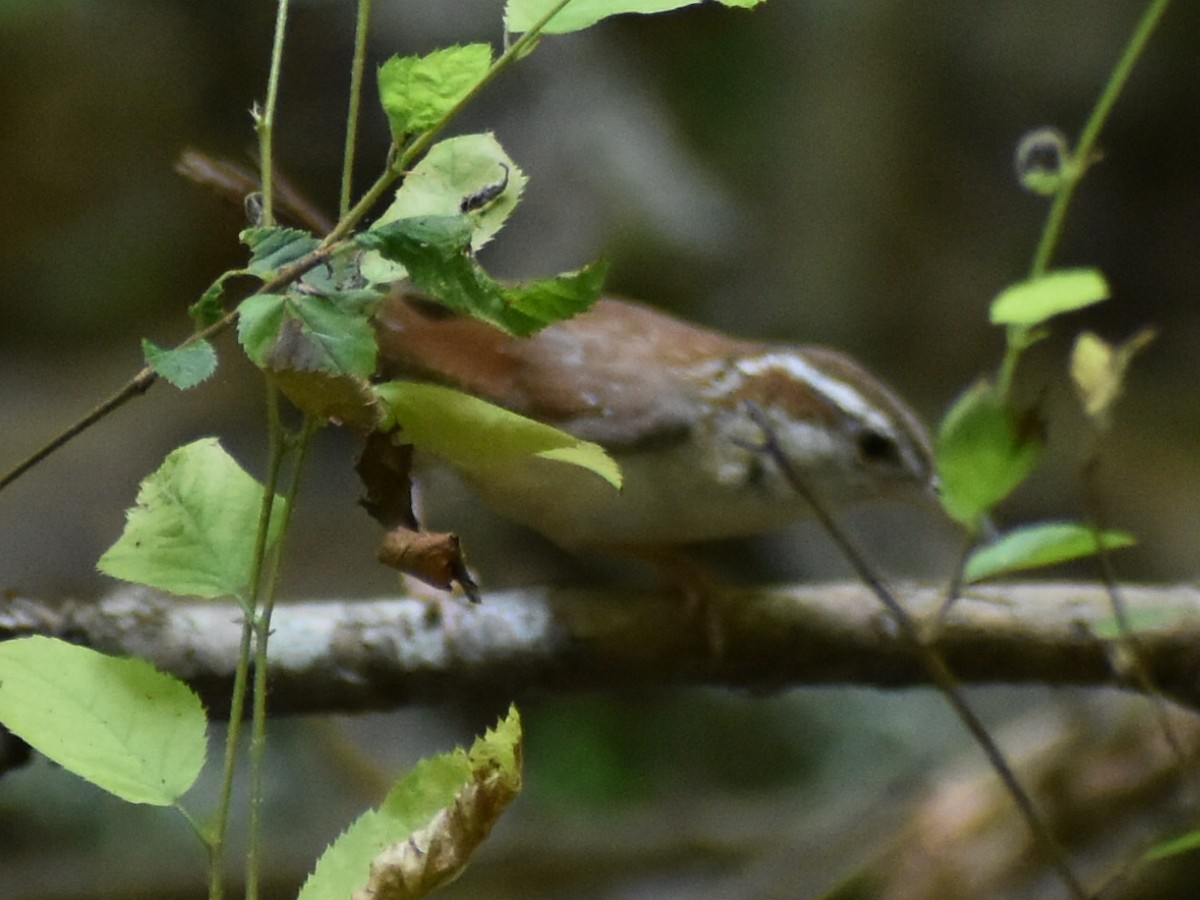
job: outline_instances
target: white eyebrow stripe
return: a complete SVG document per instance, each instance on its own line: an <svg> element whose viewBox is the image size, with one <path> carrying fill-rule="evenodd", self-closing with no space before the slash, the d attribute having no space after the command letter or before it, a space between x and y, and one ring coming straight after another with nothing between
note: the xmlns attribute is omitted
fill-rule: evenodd
<svg viewBox="0 0 1200 900"><path fill-rule="evenodd" d="M767 353L760 356L742 358L735 363L738 370L751 377L773 369L782 370L800 382L809 385L852 416L868 422L884 434L894 434L894 428L886 416L860 393L845 382L835 378L808 362L796 353Z"/></svg>

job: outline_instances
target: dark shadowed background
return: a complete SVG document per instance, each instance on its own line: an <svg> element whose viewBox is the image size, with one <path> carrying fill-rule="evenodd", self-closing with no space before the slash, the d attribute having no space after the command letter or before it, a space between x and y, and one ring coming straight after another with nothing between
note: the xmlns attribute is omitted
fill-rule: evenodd
<svg viewBox="0 0 1200 900"><path fill-rule="evenodd" d="M831 3L776 0L751 13L716 7L612 22L581 35L549 39L484 95L453 131L492 130L531 178L522 206L483 259L499 276L534 277L609 257L612 289L744 336L830 344L850 351L904 394L931 424L974 378L994 370L1003 344L985 318L989 299L1028 270L1048 203L1017 188L1010 159L1021 133L1048 124L1076 134L1133 27L1141 3L1026 0ZM263 96L274 6L264 2L7 2L0 9L0 470L91 408L139 368L141 336L167 344L188 334L185 308L222 270L240 265L240 212L172 173L185 147L247 161L254 147L248 108ZM1182 3L1168 15L1100 141L1104 159L1088 176L1072 209L1058 262L1101 267L1114 288L1107 305L1063 319L1022 369L1022 391L1043 401L1050 422L1051 462L1002 509L1005 521L1079 516L1078 457L1085 433L1064 376L1069 340L1084 327L1115 341L1150 323L1161 337L1136 363L1101 468L1107 515L1142 541L1117 559L1121 578L1164 582L1193 578L1200 527L1200 366L1200 212L1197 9ZM653 831L696 797L746 799L785 789L800 818L816 797L836 799L843 813L926 767L959 736L935 697L824 691L764 698L647 692L644 697L567 700L530 706L531 790L519 814L571 822L580 847L594 849L593 815ZM110 588L93 563L118 534L138 481L178 444L214 433L254 472L265 457L260 379L226 336L217 377L188 395L160 385L0 494L0 587L42 597L92 597ZM163 848L114 836L160 831L166 813L122 809L42 765L0 783L0 890L4 896L195 896L201 854L180 825ZM352 26L349 3L296 2L283 74L277 163L319 205L335 207ZM378 529L356 505L352 439L334 432L321 438L299 513L289 594L363 596L396 590L396 577L373 562ZM333 764L349 753L343 735L292 724L280 730L279 894L358 808L377 799L375 774ZM467 41L500 41L500 0L378 0L371 60ZM563 569L541 563L543 548L456 498L445 522L463 531L486 584L511 584ZM495 711L463 710L354 722L355 749L392 745L391 766L466 738ZM888 510L854 517L889 572L943 576L951 534L934 522L910 530L913 512ZM806 528L750 546L713 551L740 581L812 576L843 571L819 533ZM699 896L696 870L659 863L656 883L534 888L502 867L446 896L578 897ZM385 159L386 133L369 83L358 174L365 187ZM1032 694L988 693L983 699L999 711L1033 703ZM726 887L711 896L808 896L793 885L774 892ZM328 780L328 798L297 797L287 785Z"/></svg>

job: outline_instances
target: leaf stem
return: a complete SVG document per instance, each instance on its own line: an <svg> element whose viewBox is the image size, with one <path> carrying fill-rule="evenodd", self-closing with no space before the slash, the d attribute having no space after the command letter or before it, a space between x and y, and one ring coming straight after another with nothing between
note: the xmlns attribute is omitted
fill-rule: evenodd
<svg viewBox="0 0 1200 900"><path fill-rule="evenodd" d="M472 103L479 94L513 63L524 55L540 38L543 30L550 20L565 8L573 0L559 0L516 41L506 48L484 75L435 125L421 134L400 153L392 168L403 172L430 148L437 137L460 112Z"/></svg>
<svg viewBox="0 0 1200 900"><path fill-rule="evenodd" d="M1153 33L1169 6L1170 0L1151 0L1138 23L1125 49L1113 70L1097 102L1084 126L1077 144L1072 154L1074 175L1064 180L1052 203L1031 267L1031 277L1037 277L1046 271L1060 238L1067 211L1077 186L1093 157L1099 135Z"/></svg>
<svg viewBox="0 0 1200 900"><path fill-rule="evenodd" d="M259 610L260 587L270 533L275 494L284 457L284 446L278 421L279 394L273 383L268 379L267 393L268 417L270 422L267 476L265 480L247 596L241 599L243 619L231 701L219 803L213 838L210 848L210 900L220 900L223 895L224 853L232 800L232 788L244 719L249 673L261 616ZM257 868L251 864L246 873L247 896L252 883L257 887ZM257 686L258 671L256 666L255 677ZM253 847L254 837L252 829L251 840Z"/></svg>
<svg viewBox="0 0 1200 900"><path fill-rule="evenodd" d="M1150 38L1166 12L1171 0L1151 0L1144 12L1082 129L1079 139L1065 168L1065 174L1051 204L1031 265L1029 278L1036 278L1046 273L1062 235L1069 207L1078 186L1095 156L1098 138L1115 104L1128 81L1137 62L1144 52ZM1008 330L1008 338L998 377L998 386L1004 395L1008 395L1020 357L1030 344L1028 328L1012 326Z"/></svg>
<svg viewBox="0 0 1200 900"><path fill-rule="evenodd" d="M224 858L238 745L241 737L253 637L253 621L244 613L232 688L219 799L209 849L209 900L223 900Z"/></svg>
<svg viewBox="0 0 1200 900"><path fill-rule="evenodd" d="M358 134L358 124L361 107L363 75L365 64L367 39L373 0L358 0L354 49L351 71L345 145L338 212L339 220L344 219L350 210L354 163Z"/></svg>
<svg viewBox="0 0 1200 900"><path fill-rule="evenodd" d="M339 221L322 243L321 248L327 248L344 239L396 181L431 147L436 139L455 118L491 83L535 44L546 24L572 0L561 0L494 61L482 78L436 123L403 148L394 148L394 158L376 181L349 211L340 217Z"/></svg>
<svg viewBox="0 0 1200 900"><path fill-rule="evenodd" d="M254 685L250 755L250 821L246 892L246 900L257 900L263 836L262 809L265 799L264 779L268 713L267 704L269 662L268 646L272 613L277 598L284 548L309 448L320 423L311 417L306 416L301 431L292 448L289 479L284 491L284 502L278 525L279 536L272 552L265 586L255 619ZM272 408L271 432L281 441L284 436L284 427L280 421L277 401ZM272 394L278 396L278 391L272 388Z"/></svg>
<svg viewBox="0 0 1200 900"><path fill-rule="evenodd" d="M280 272L277 277L259 287L254 294L270 293L285 287L333 255L352 231L419 155L427 151L436 137L487 85L531 48L550 19L572 0L561 0L516 41L505 49L476 86L433 127L408 146L340 220L313 252ZM156 372L146 366L106 400L0 477L0 491L66 444L134 398L146 392L157 380ZM259 130L265 222L273 216L271 150L274 113L282 55L283 29L279 23L285 23L287 0L280 0L266 109L256 126ZM234 309L213 325L192 335L178 346L186 346L198 340L216 336L236 322L237 313Z"/></svg>
<svg viewBox="0 0 1200 900"><path fill-rule="evenodd" d="M272 379L267 377L267 400L269 447L268 466L257 533L250 585L250 598L245 613L245 621L252 633L254 684L251 739L250 830L247 857L245 895L248 900L257 899L260 857L262 785L261 766L265 736L266 633L263 624L263 575L267 565L268 547L274 513L276 491L287 452L287 444L279 412L280 394ZM278 564L278 551L272 555L273 566ZM248 662L251 655L251 648L245 647ZM268 575L268 581L273 584L275 579ZM281 515L286 518L286 505Z"/></svg>
<svg viewBox="0 0 1200 900"><path fill-rule="evenodd" d="M159 378L150 367L144 367L124 385L86 414L14 466L0 478L0 492L49 456L132 399L145 393ZM304 274L335 254L342 246L326 243L280 272L276 277L261 285L253 294L273 293L296 281ZM186 347L198 341L216 337L237 322L238 313L233 309L215 323L191 335L180 343L176 349Z"/></svg>
<svg viewBox="0 0 1200 900"><path fill-rule="evenodd" d="M262 224L269 226L274 224L273 193L273 138L284 43L290 0L277 0L277 9L266 97L263 112L255 117L255 127L259 137L259 144L263 202L262 213Z"/></svg>

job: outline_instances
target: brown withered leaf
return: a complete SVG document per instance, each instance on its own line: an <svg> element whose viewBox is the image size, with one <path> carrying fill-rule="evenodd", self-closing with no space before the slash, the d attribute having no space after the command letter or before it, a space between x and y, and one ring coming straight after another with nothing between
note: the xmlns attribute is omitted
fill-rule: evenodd
<svg viewBox="0 0 1200 900"><path fill-rule="evenodd" d="M402 525L414 530L419 526L413 509L411 471L413 452L412 444L396 444L389 435L373 431L366 439L363 448L355 462L355 469L365 488L365 493L359 502L374 519L386 528L391 529Z"/></svg>
<svg viewBox="0 0 1200 900"><path fill-rule="evenodd" d="M458 583L472 602L480 602L478 587L467 569L458 538L452 533L421 532L413 507L411 471L413 448L410 444L396 443L388 433L372 432L367 438L354 466L365 488L365 493L359 502L375 520L389 530L377 552L380 563L410 575L438 589L449 590Z"/></svg>
<svg viewBox="0 0 1200 900"><path fill-rule="evenodd" d="M449 591L457 582L472 602L480 602L478 588L466 566L458 537L452 533L422 532L400 525L388 532L376 555L381 563L410 575L436 588Z"/></svg>

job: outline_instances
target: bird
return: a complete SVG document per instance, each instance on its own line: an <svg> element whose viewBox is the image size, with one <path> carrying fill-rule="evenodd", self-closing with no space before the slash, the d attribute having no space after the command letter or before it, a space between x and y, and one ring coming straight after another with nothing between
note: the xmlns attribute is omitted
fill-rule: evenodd
<svg viewBox="0 0 1200 900"><path fill-rule="evenodd" d="M811 514L810 500L797 492L789 467L830 510L871 499L936 500L936 474L930 438L919 417L899 395L850 356L828 348L743 339L684 321L636 301L604 296L586 311L518 339L483 321L458 315L408 290L397 289L374 316L381 378L418 380L452 387L602 446L621 466L624 481L620 491L583 468L539 458L481 473L460 472L470 488L499 515L529 527L568 551L639 550L750 536L777 529ZM763 450L767 432L784 461Z"/></svg>

